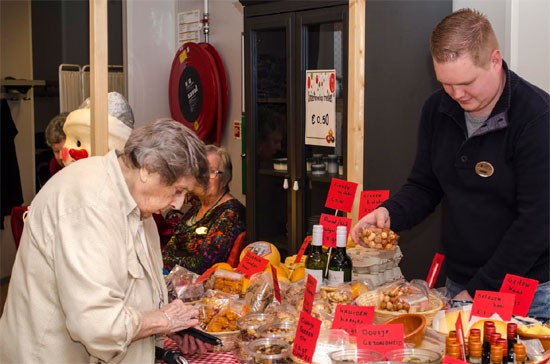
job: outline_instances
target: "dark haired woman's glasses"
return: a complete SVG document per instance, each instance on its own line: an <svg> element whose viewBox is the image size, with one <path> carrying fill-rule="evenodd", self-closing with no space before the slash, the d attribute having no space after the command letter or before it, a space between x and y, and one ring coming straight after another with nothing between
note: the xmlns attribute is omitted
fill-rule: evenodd
<svg viewBox="0 0 550 364"><path fill-rule="evenodd" d="M210 172L210 178L215 179L217 175L222 174L223 174L223 171L215 170Z"/></svg>

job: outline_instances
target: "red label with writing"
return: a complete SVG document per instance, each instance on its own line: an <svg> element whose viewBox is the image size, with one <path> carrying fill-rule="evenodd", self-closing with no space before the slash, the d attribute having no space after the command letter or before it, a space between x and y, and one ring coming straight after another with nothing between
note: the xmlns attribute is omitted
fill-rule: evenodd
<svg viewBox="0 0 550 364"><path fill-rule="evenodd" d="M450 356L445 356L443 359L443 364L466 364L468 363L464 361Z"/></svg>
<svg viewBox="0 0 550 364"><path fill-rule="evenodd" d="M202 283L206 281L212 274L216 269L216 268L217 267L213 266L209 268L204 272L204 273L197 278L196 283Z"/></svg>
<svg viewBox="0 0 550 364"><path fill-rule="evenodd" d="M309 314L301 310L292 351L294 356L308 363L311 363L314 354L317 341L319 334L321 323L321 321L313 317Z"/></svg>
<svg viewBox="0 0 550 364"><path fill-rule="evenodd" d="M358 185L357 183L338 179L336 178L332 178L326 202L325 207L343 211L347 212L351 212L352 207Z"/></svg>
<svg viewBox="0 0 550 364"><path fill-rule="evenodd" d="M456 337L460 345L460 358L461 360L465 360L465 344L464 331L462 323L461 313L459 312L457 319L455 323Z"/></svg>
<svg viewBox="0 0 550 364"><path fill-rule="evenodd" d="M511 318L515 300L515 294L490 291L478 290L475 294L472 306L471 316L488 317L496 313L505 321L509 321Z"/></svg>
<svg viewBox="0 0 550 364"><path fill-rule="evenodd" d="M248 278L255 273L262 272L266 267L269 262L268 260L255 254L248 250L239 264L235 271L242 273Z"/></svg>
<svg viewBox="0 0 550 364"><path fill-rule="evenodd" d="M317 281L312 275L308 274L304 293L303 307L302 309L309 314L313 313L312 312L312 308L314 300L315 292L316 294Z"/></svg>
<svg viewBox="0 0 550 364"><path fill-rule="evenodd" d="M383 202L390 198L389 197L390 191L388 190L365 190L367 191L362 191L360 195L360 199L358 217L360 219L365 215L371 212L379 206Z"/></svg>
<svg viewBox="0 0 550 364"><path fill-rule="evenodd" d="M275 299L280 303L282 303L281 291L280 290L278 279L277 272L276 268L272 265L270 263L272 275L273 280L274 292Z"/></svg>
<svg viewBox="0 0 550 364"><path fill-rule="evenodd" d="M332 329L343 329L351 335L356 336L357 334L357 325L363 325L372 324L374 316L374 306L361 306L341 305L337 305L334 319L332 325Z"/></svg>
<svg viewBox="0 0 550 364"><path fill-rule="evenodd" d="M336 230L337 226L347 226L347 233L348 237L351 229L352 220L349 218L331 215L326 214L322 213L320 219L320 223L323 227L323 246L335 248L336 246Z"/></svg>
<svg viewBox="0 0 550 364"><path fill-rule="evenodd" d="M437 280L444 259L444 255L440 254L441 253L436 253L434 256L428 275L426 280L430 289L433 288Z"/></svg>
<svg viewBox="0 0 550 364"><path fill-rule="evenodd" d="M306 236L297 254L297 256L295 260L295 264L299 263L312 239L312 237L310 236Z"/></svg>
<svg viewBox="0 0 550 364"><path fill-rule="evenodd" d="M358 325L357 332L357 347L360 348L374 350L383 353L396 349L400 349L404 347L404 329L403 324L382 324L378 325Z"/></svg>
<svg viewBox="0 0 550 364"><path fill-rule="evenodd" d="M530 307L539 283L540 281L510 274L506 274L500 289L500 292L507 293L511 293L515 294L515 298L513 314L521 316L527 316Z"/></svg>

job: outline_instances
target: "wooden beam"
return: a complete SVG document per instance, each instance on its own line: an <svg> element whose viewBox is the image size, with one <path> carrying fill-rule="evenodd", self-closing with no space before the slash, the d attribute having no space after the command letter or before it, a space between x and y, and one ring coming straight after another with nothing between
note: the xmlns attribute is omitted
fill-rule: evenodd
<svg viewBox="0 0 550 364"><path fill-rule="evenodd" d="M108 21L107 0L89 0L90 26L90 84L91 118L91 155L105 155L108 151L108 44Z"/></svg>
<svg viewBox="0 0 550 364"><path fill-rule="evenodd" d="M348 77L348 109L347 118L348 132L347 153L347 180L355 182L359 184L351 215L347 215L352 218L354 224L357 220L359 209L359 197L363 187L364 128L365 66L365 34L366 0L349 0L349 7Z"/></svg>

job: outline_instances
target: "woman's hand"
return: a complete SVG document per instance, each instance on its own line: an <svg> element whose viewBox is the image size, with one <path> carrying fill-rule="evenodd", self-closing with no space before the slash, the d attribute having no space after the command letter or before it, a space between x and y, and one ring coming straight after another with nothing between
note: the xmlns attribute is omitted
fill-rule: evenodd
<svg viewBox="0 0 550 364"><path fill-rule="evenodd" d="M166 321L166 326L167 328L166 333L172 333L198 325L198 310L192 306L186 305L181 300L177 299L167 305L162 307L160 310L164 317Z"/></svg>
<svg viewBox="0 0 550 364"><path fill-rule="evenodd" d="M208 351L213 351L214 346L206 343L189 335L179 336L181 335L170 335L171 339L175 341L181 353L184 354L204 353Z"/></svg>
<svg viewBox="0 0 550 364"><path fill-rule="evenodd" d="M357 223L351 230L350 234L353 241L357 243L359 242L359 238L363 228L367 228L371 226L375 226L379 228L390 227L390 218L389 213L387 209L383 207L380 207L366 215L360 220Z"/></svg>

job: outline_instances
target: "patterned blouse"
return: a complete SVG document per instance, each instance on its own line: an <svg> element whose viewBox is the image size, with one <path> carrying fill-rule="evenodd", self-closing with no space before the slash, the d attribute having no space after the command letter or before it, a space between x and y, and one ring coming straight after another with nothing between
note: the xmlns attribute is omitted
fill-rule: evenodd
<svg viewBox="0 0 550 364"><path fill-rule="evenodd" d="M194 204L183 216L174 229L174 232L163 252L164 267L169 271L177 264L200 275L215 263L227 261L234 242L239 234L246 230L245 215L245 207L236 199L231 199L210 210L198 221L189 226L186 222L197 213L200 207L200 202Z"/></svg>

